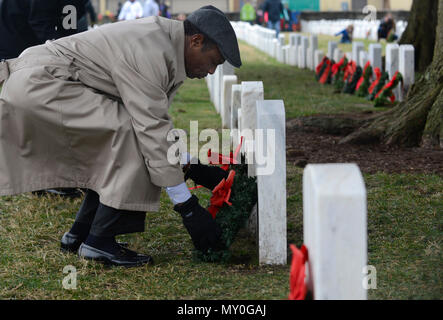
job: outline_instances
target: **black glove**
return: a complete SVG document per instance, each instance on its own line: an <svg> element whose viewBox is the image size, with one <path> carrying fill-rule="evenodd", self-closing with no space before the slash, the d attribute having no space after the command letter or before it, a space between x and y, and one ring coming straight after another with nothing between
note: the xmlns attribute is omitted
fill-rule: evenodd
<svg viewBox="0 0 443 320"><path fill-rule="evenodd" d="M210 190L213 190L220 182L223 178L227 179L229 172L224 170L219 167L215 166L204 165L199 163L197 164L190 164L188 168L186 169L185 174L185 181L190 177L196 184L201 185Z"/></svg>
<svg viewBox="0 0 443 320"><path fill-rule="evenodd" d="M217 224L208 211L199 205L198 199L194 194L192 197L184 203L175 205L174 210L182 215L183 223L191 237L194 245L196 249L206 253L208 249L219 250L223 248L220 240L222 232L221 228Z"/></svg>

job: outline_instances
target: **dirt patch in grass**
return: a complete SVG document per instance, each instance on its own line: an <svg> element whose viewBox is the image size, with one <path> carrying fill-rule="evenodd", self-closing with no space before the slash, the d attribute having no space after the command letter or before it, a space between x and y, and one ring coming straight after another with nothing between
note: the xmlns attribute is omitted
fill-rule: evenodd
<svg viewBox="0 0 443 320"><path fill-rule="evenodd" d="M288 119L287 124L287 157L288 161L293 162L296 166L303 167L308 163L347 163L352 162L357 163L362 172L367 173L383 172L388 173L432 173L443 176L443 151L439 150L432 150L420 148L406 148L376 144L361 145L345 144L338 144L339 140L344 136L341 134L330 134L310 129L304 130L299 125L294 126L295 119ZM355 114L354 118L364 117L368 116L368 114Z"/></svg>

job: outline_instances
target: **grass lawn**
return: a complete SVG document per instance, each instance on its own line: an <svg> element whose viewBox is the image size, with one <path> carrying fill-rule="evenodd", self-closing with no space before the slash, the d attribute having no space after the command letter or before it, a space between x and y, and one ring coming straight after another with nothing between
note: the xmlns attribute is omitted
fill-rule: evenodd
<svg viewBox="0 0 443 320"><path fill-rule="evenodd" d="M64 232L70 228L81 200L68 200L55 197L39 198L30 193L0 198L0 299L286 299L289 291L289 266L258 266L254 243L243 231L233 246L233 259L227 264L200 263L193 260L191 241L178 215L172 209L172 205L164 192L162 195L160 212L147 214L146 232L120 237L130 243L131 248L154 256L156 265L130 269L106 268L100 264L78 259L75 255L60 253L59 241ZM442 177L433 174L364 174L368 195L368 246L369 264L375 266L377 271L377 289L369 291L369 299L422 299L443 297L441 252L443 224ZM241 48L244 65L237 73L240 80L263 80L266 99L284 99L287 118L318 113L336 113L370 110L372 106L363 99L347 95L333 95L330 87L317 85L312 72L283 65L242 43ZM171 115L177 128L189 129L189 120L199 120L199 130L206 128L220 129L221 119L209 101L209 95L204 80L188 80L179 91L171 108ZM303 244L302 207L302 170L288 162L287 173L288 243ZM77 269L77 290L63 289L64 268L69 264ZM209 192L200 189L193 191L206 204L209 198Z"/></svg>

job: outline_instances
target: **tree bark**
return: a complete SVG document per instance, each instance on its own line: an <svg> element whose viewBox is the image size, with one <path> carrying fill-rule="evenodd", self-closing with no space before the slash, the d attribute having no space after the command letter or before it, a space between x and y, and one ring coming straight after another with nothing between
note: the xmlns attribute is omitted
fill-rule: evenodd
<svg viewBox="0 0 443 320"><path fill-rule="evenodd" d="M433 55L434 51L437 21L437 14L438 0L414 0L412 6L407 27L402 36L398 44L412 44L415 49L415 70L421 72L422 72L429 66L433 59Z"/></svg>
<svg viewBox="0 0 443 320"><path fill-rule="evenodd" d="M411 88L405 101L400 103L392 109L386 112L381 114L372 121L352 133L341 140L340 143L367 143L378 142L388 144L393 144L407 146L416 146L421 145L422 147L443 149L443 42L443 0L438 0L438 24L435 33L436 37L432 63L423 74ZM414 1L415 8L417 8L416 3L424 4L429 1Z"/></svg>

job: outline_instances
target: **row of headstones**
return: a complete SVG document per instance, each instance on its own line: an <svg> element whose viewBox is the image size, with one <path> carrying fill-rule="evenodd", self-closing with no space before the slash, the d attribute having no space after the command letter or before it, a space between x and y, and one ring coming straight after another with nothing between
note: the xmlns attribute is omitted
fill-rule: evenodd
<svg viewBox="0 0 443 320"><path fill-rule="evenodd" d="M239 144L243 136L241 152L245 157L248 164L248 176L257 176L258 202L251 214L248 225L248 229L257 239L259 264L287 264L286 215L286 163L285 112L283 100L264 100L264 90L262 81L244 81L239 84L233 68L230 63L226 62L219 66L213 74L206 77L211 100L222 119L222 127L230 129L231 144L235 149ZM269 146L265 145L265 150L272 146L272 153L277 156L271 158L273 170L262 175L268 164L257 163L256 158L258 144L256 143L258 130L262 133L260 140L265 142L272 138L272 142Z"/></svg>
<svg viewBox="0 0 443 320"><path fill-rule="evenodd" d="M339 19L337 20L309 20L311 21L301 20L301 30L306 33L315 34L321 34L334 36L350 25L354 25L353 36L354 39L367 39L377 41L377 32L381 22L380 20L370 19ZM396 22L395 34L400 38L407 26L407 21L400 20Z"/></svg>
<svg viewBox="0 0 443 320"><path fill-rule="evenodd" d="M366 194L361 173L356 165L348 164L328 164L326 165L308 165L305 170L303 180L304 240L309 252L308 273L307 282L316 299L366 299L366 291L362 285L363 269L367 263L366 216ZM257 176L258 203L251 214L248 229L256 236L260 264L287 264L286 207L286 163L285 112L283 100L264 100L264 92L263 83L259 81L245 81L239 84L231 66L224 64L212 75L206 78L212 101L219 101L218 110L231 120L225 122L225 127L230 128L234 147L238 144L245 129L262 129L264 134L262 142L267 142L268 129L273 129L271 146L265 146L266 151L275 155L274 171L270 174L259 174L261 163L248 166L248 174ZM247 136L243 153L249 158L255 143ZM221 79L221 83L215 83Z"/></svg>
<svg viewBox="0 0 443 320"><path fill-rule="evenodd" d="M327 57L337 62L345 55L349 59L356 62L357 66L364 67L368 61L369 61L373 69L377 68L388 73L391 79L398 70L403 75L403 89L399 86L393 91L398 101L404 100L409 89L415 81L415 62L415 48L411 45L386 44L385 52L385 69L382 68L382 49L381 44L369 44L368 52L365 51L364 43L360 42L352 42L352 52L343 53L338 47L338 43L334 41L330 41L328 44L328 50Z"/></svg>
<svg viewBox="0 0 443 320"><path fill-rule="evenodd" d="M307 283L315 299L367 299L367 291L364 286L365 269L367 264L367 227L366 192L362 175L356 164L310 164L304 169L303 180L303 204L304 242L309 251L309 259L307 265ZM248 226L249 231L256 236L260 264L287 264L286 207L286 161L285 112L283 100L264 100L264 90L262 81L245 81L237 85L236 75L223 75L223 81L218 94L214 91L214 81L218 76L215 74L207 77L208 87L212 97L220 96L220 100L229 101L226 97L230 96L230 103L220 108L229 108L231 136L234 147L238 144L245 129L262 129L264 134L262 141L266 143L269 128L273 130L272 149L269 145L262 148L275 155L275 170L270 174L259 174L261 164L248 165L248 175L257 177L258 203L251 214ZM244 155L249 158L254 145L252 137L246 137ZM226 65L220 67L219 72L225 69ZM228 65L227 70L232 70Z"/></svg>
<svg viewBox="0 0 443 320"><path fill-rule="evenodd" d="M278 60L279 62L302 68L307 68L314 70L316 66L315 53L318 48L318 35L310 35L309 37L296 33L291 33L289 36L289 42L287 45L283 34L279 34L277 39L275 31L256 25L252 26L243 22L231 22L239 39L244 41ZM318 63L322 60L320 59Z"/></svg>
<svg viewBox="0 0 443 320"><path fill-rule="evenodd" d="M307 68L314 71L325 55L323 51L318 49L318 36L314 34L307 36L295 33L289 34L289 42L286 46L284 35L280 34L278 38L275 37L275 31L261 27L256 25L252 26L243 22L233 22L233 27L237 34L238 38L266 53L283 63L301 68ZM329 41L328 47L327 57L337 62L345 55L347 58L356 62L357 66L364 67L369 60L374 70L377 66L382 71L387 71L391 79L397 70L403 75L403 91L400 86L395 89L394 93L396 97L400 101L404 99L409 88L414 82L414 47L410 45L386 44L386 49L385 70L382 69L382 49L381 44L370 44L368 52L365 51L364 43L356 41L352 42L352 52L343 52L339 49L337 41Z"/></svg>

